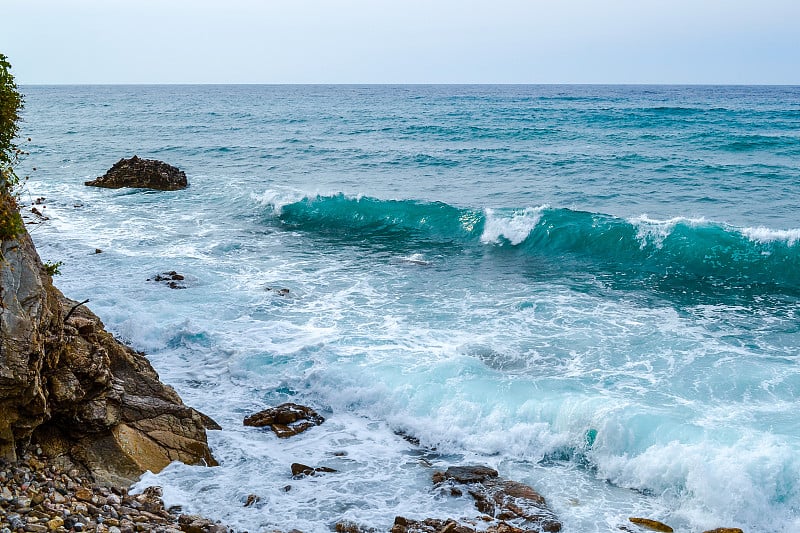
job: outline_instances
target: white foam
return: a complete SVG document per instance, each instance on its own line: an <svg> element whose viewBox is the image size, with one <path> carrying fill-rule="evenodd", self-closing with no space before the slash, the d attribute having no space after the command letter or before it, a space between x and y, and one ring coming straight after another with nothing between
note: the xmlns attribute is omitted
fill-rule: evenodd
<svg viewBox="0 0 800 533"><path fill-rule="evenodd" d="M268 189L259 195L251 194L251 199L256 202L265 207L270 207L273 211L275 215L280 215L284 206L300 201L306 197L306 193L296 189Z"/></svg>
<svg viewBox="0 0 800 533"><path fill-rule="evenodd" d="M539 222L542 212L550 206L544 205L536 208L530 207L520 211L515 211L509 216L501 216L493 209L489 208L485 209L485 222L483 234L481 236L481 242L486 243L499 243L503 237L513 245L517 245L523 242L530 234Z"/></svg>
<svg viewBox="0 0 800 533"><path fill-rule="evenodd" d="M784 242L789 246L794 246L800 239L800 229L781 230L776 230L761 226L753 227L743 228L740 233L752 241L760 243L768 243L778 241Z"/></svg>
<svg viewBox="0 0 800 533"><path fill-rule="evenodd" d="M661 248L665 239L669 236L677 225L682 224L694 227L707 224L707 220L703 217L697 218L678 217L662 220L649 218L647 213L627 220L637 228L637 238L640 242L642 248L649 245Z"/></svg>

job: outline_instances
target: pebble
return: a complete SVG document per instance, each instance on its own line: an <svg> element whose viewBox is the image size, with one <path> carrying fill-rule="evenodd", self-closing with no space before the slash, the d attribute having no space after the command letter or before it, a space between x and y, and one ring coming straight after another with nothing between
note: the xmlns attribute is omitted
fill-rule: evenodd
<svg viewBox="0 0 800 533"><path fill-rule="evenodd" d="M0 533L24 532L33 533L93 532L124 533L143 531L158 533L173 533L185 531L191 526L192 531L213 532L229 532L228 528L201 517L181 515L165 510L159 488L153 487L145 490L143 494L131 495L123 488L94 486L90 480L77 470L63 471L50 464L39 449L34 454L25 455L13 464L0 459Z"/></svg>

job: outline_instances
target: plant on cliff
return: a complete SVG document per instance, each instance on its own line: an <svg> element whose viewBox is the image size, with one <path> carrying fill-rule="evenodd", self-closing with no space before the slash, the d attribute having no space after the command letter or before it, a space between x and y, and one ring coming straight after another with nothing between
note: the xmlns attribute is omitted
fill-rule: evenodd
<svg viewBox="0 0 800 533"><path fill-rule="evenodd" d="M17 88L14 78L10 71L11 66L4 54L0 53L0 239L5 240L12 239L24 231L24 226L19 212L15 193L20 181L14 170L14 166L23 152L14 142L18 132L19 114L23 106L23 99Z"/></svg>

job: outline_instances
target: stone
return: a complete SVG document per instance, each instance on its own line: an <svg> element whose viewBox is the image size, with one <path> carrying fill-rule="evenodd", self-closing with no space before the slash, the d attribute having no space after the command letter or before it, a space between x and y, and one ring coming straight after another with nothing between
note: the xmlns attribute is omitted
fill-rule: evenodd
<svg viewBox="0 0 800 533"><path fill-rule="evenodd" d="M673 533L673 528L661 522L654 520L646 518L634 517L630 517L629 521L642 527L655 531L666 533Z"/></svg>
<svg viewBox="0 0 800 533"><path fill-rule="evenodd" d="M93 496L93 492L90 490L84 487L77 489L75 493L75 497L79 500L86 502L90 502Z"/></svg>
<svg viewBox="0 0 800 533"><path fill-rule="evenodd" d="M64 525L64 521L61 517L57 517L48 521L47 524L48 529L52 531L55 530Z"/></svg>
<svg viewBox="0 0 800 533"><path fill-rule="evenodd" d="M175 271L165 271L147 280L148 281L160 282L173 289L184 289L188 287L185 284L180 282L185 281L185 276L180 274Z"/></svg>
<svg viewBox="0 0 800 533"><path fill-rule="evenodd" d="M276 435L281 438L287 438L298 434L324 422L324 418L311 408L293 403L285 403L278 406L261 411L245 418L243 422L245 426L258 427L269 426Z"/></svg>
<svg viewBox="0 0 800 533"><path fill-rule="evenodd" d="M743 533L743 530L739 528L730 528L723 527L719 528L716 528L712 530L708 530L702 533Z"/></svg>
<svg viewBox="0 0 800 533"><path fill-rule="evenodd" d="M185 173L177 168L162 161L146 159L142 159L135 155L129 159L122 158L115 164L102 176L90 181L86 181L84 185L116 189L125 187L134 188L143 188L167 191L181 190L187 187L188 183Z"/></svg>
<svg viewBox="0 0 800 533"><path fill-rule="evenodd" d="M315 468L299 463L292 463L291 468L292 476L295 477L301 476L314 475L317 473L333 473L337 472L336 470L328 467L319 467Z"/></svg>
<svg viewBox="0 0 800 533"><path fill-rule="evenodd" d="M450 467L444 472L435 472L433 476L434 483L440 483L446 480L452 480L458 483L466 484L467 483L479 483L491 478L498 478L498 472L491 468L478 465L470 465L468 466L456 466Z"/></svg>

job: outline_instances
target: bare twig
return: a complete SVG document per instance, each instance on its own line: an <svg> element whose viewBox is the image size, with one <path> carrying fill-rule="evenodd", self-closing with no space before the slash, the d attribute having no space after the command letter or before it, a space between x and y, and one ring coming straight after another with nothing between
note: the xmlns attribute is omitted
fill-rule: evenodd
<svg viewBox="0 0 800 533"><path fill-rule="evenodd" d="M73 306L64 318L64 323L68 322L67 321L76 309L81 306L89 302L91 300L87 299Z"/></svg>

